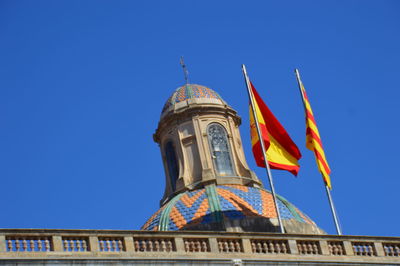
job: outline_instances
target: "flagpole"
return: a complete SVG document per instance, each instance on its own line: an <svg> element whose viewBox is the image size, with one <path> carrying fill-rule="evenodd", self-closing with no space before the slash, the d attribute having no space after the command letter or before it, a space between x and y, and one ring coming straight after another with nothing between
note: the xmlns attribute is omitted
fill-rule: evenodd
<svg viewBox="0 0 400 266"><path fill-rule="evenodd" d="M326 190L330 205L330 206L332 213L333 217L337 232L338 235L342 235L342 233L338 220L335 207L334 206L330 191L329 187L326 184L325 186Z"/></svg>
<svg viewBox="0 0 400 266"><path fill-rule="evenodd" d="M274 187L272 176L267 158L266 151L258 121L254 105L252 92L250 88L250 83L247 74L246 68L244 64L243 63L242 68L242 69L245 79L247 90L251 105L252 109L253 117L254 117L258 135L259 141L261 146L265 164L266 166L266 170L272 194L276 212L278 217L278 221L281 233L285 233L281 217L277 203L277 200Z"/></svg>
<svg viewBox="0 0 400 266"><path fill-rule="evenodd" d="M334 206L332 198L329 187L328 186L324 180L324 182L325 186L327 195L331 210L334 222L336 229L338 235L342 235L342 232L339 224L337 215L336 210ZM302 88L302 84L300 76L298 69L295 69L295 72L297 80L300 93L302 97L301 97L305 111L307 112L304 100L304 96Z"/></svg>

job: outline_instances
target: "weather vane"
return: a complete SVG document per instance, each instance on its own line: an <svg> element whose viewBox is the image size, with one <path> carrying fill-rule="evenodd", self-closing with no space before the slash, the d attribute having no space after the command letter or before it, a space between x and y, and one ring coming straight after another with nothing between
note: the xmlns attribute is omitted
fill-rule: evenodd
<svg viewBox="0 0 400 266"><path fill-rule="evenodd" d="M180 61L180 63L183 69L185 80L186 86L188 83L188 71L185 64L183 56L181 56Z"/></svg>

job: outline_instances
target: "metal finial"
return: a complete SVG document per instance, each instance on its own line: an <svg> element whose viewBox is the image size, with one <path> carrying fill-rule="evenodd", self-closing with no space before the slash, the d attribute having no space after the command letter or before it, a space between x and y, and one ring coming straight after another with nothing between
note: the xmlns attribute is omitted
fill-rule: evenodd
<svg viewBox="0 0 400 266"><path fill-rule="evenodd" d="M181 56L180 61L180 63L183 69L185 80L186 86L188 83L188 71L185 64L183 56Z"/></svg>

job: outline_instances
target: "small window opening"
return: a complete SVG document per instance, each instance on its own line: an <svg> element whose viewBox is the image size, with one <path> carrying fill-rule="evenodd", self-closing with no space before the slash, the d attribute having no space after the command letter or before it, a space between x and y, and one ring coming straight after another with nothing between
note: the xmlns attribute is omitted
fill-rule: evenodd
<svg viewBox="0 0 400 266"><path fill-rule="evenodd" d="M174 192L176 188L176 182L178 178L179 172L179 168L175 150L172 141L169 141L165 146L165 153L167 164L169 178L171 187Z"/></svg>
<svg viewBox="0 0 400 266"><path fill-rule="evenodd" d="M230 176L234 175L234 173L230 149L225 128L219 124L215 123L211 123L208 128L208 138L211 150L211 154L217 174L223 176Z"/></svg>

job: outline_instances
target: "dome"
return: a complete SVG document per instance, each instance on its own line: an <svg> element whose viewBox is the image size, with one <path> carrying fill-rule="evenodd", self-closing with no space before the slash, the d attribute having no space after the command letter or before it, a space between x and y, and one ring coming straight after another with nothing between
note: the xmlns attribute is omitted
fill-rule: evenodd
<svg viewBox="0 0 400 266"><path fill-rule="evenodd" d="M143 225L142 230L166 231L181 230L194 230L217 231L226 230L226 226L240 228L241 231L266 232L277 232L278 228L277 215L274 206L273 198L270 192L262 188L251 187L240 185L211 185L204 188L185 192L177 195L161 208ZM282 197L278 196L277 201L284 227L287 233L297 233L320 234L324 233L311 219Z"/></svg>
<svg viewBox="0 0 400 266"><path fill-rule="evenodd" d="M178 109L178 108L186 106L190 101L196 103L201 103L218 104L227 105L225 101L213 90L207 87L201 85L193 84L186 84L176 89L173 94L169 97L162 110L162 114L170 110Z"/></svg>

